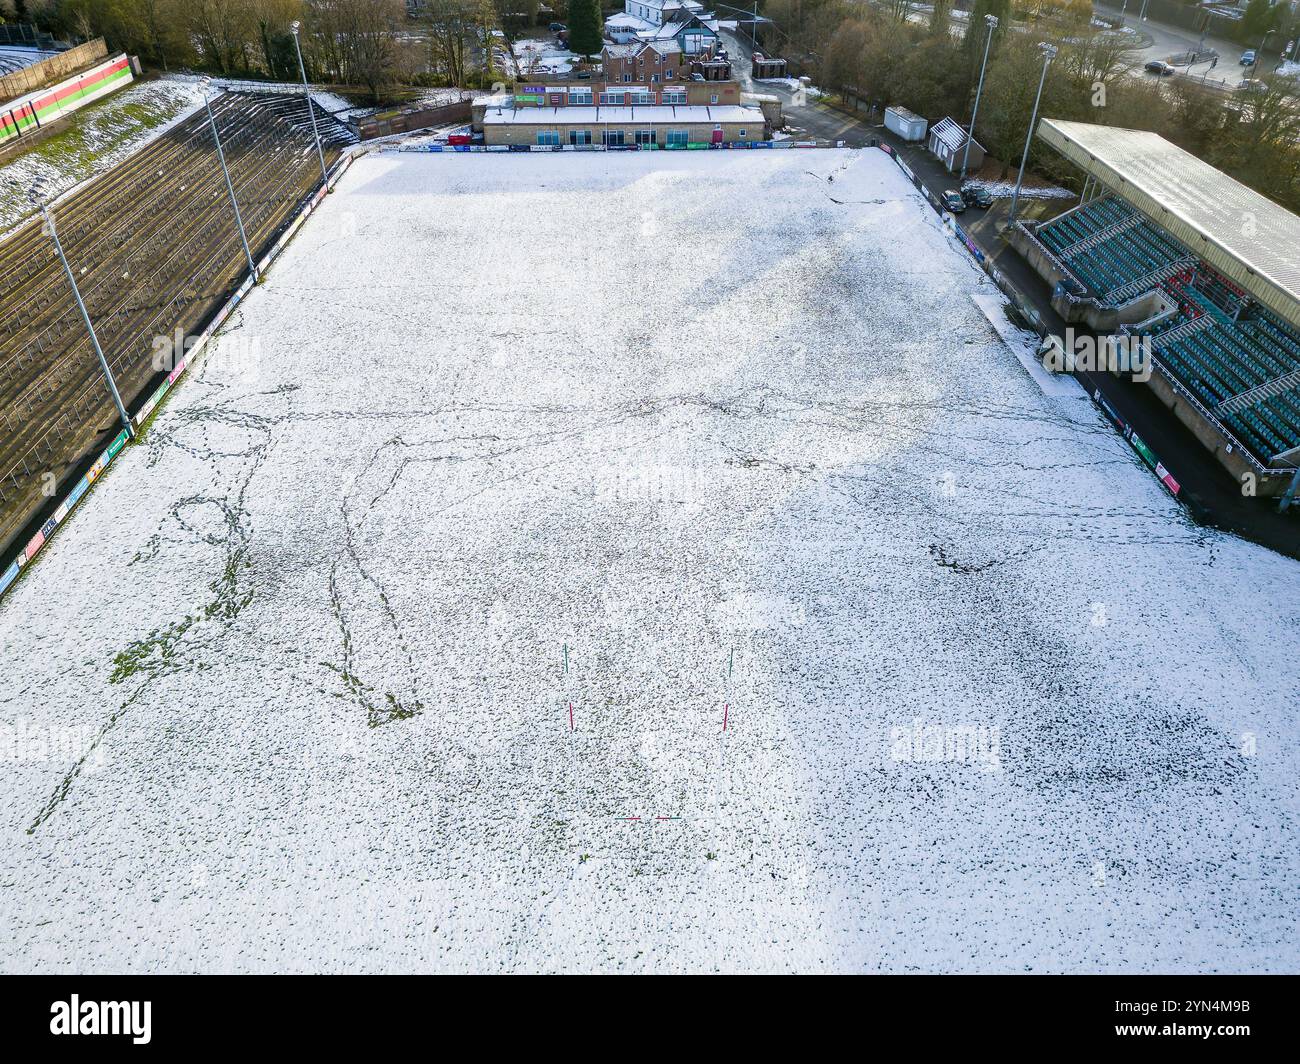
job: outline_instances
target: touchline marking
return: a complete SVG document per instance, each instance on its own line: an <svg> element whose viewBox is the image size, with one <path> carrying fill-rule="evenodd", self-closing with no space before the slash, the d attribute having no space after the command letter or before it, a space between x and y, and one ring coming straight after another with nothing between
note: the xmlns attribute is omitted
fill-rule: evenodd
<svg viewBox="0 0 1300 1064"><path fill-rule="evenodd" d="M727 729L728 718L729 704L724 704L724 716L722 726L722 730L724 734Z"/></svg>
<svg viewBox="0 0 1300 1064"><path fill-rule="evenodd" d="M573 705L570 701L569 706L569 717L570 731L573 732L574 730L574 714Z"/></svg>

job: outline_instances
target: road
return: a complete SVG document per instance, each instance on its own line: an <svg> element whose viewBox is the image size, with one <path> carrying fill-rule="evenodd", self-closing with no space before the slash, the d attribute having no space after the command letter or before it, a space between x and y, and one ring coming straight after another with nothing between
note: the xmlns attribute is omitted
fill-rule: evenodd
<svg viewBox="0 0 1300 1064"><path fill-rule="evenodd" d="M1139 38L1129 60L1130 69L1140 70L1150 60L1163 60L1194 48L1211 48L1219 53L1217 65L1209 61L1179 68L1180 75L1206 80L1209 85L1217 84L1227 89L1235 89L1245 74L1236 63L1244 48L1239 44L1226 38L1210 35L1203 37L1190 30L1147 19L1141 21L1136 13L1140 8L1142 0L1134 0L1126 7L1122 4L1104 4L1093 1L1096 14L1125 19L1125 26ZM932 9L929 5L916 5L908 15L908 21L921 25L929 25ZM952 32L957 37L965 34L969 12L954 10L951 15Z"/></svg>
<svg viewBox="0 0 1300 1064"><path fill-rule="evenodd" d="M1235 88L1246 74L1237 62L1244 48L1239 44L1226 38L1210 35L1203 37L1189 29L1173 26L1150 19L1140 20L1135 13L1141 4L1136 0L1125 11L1124 6L1098 3L1094 2L1094 10L1099 14L1117 18L1124 17L1128 26L1151 40L1135 56L1138 65L1157 59L1163 60L1194 48L1213 49L1219 53L1218 63L1212 66L1210 62L1195 64L1189 69L1179 66L1180 74L1187 73L1198 80L1204 77L1209 84L1218 82L1228 88Z"/></svg>
<svg viewBox="0 0 1300 1064"><path fill-rule="evenodd" d="M796 134L803 133L815 138L836 142L842 141L848 147L862 147L874 138L871 129L845 113L829 107L804 93L789 88L785 82L765 80L756 82L752 77L751 44L748 39L728 30L720 30L731 59L734 78L740 83L744 91L778 96L781 100L787 124Z"/></svg>

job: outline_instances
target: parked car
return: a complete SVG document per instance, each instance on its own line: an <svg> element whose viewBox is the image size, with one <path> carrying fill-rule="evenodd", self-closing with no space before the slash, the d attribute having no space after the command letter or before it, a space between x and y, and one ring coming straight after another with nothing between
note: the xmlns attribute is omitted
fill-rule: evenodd
<svg viewBox="0 0 1300 1064"><path fill-rule="evenodd" d="M550 32L557 33L563 31L567 28L565 24L560 22L551 22L549 25Z"/></svg>
<svg viewBox="0 0 1300 1064"><path fill-rule="evenodd" d="M1249 93L1264 93L1268 91L1268 85L1263 80L1248 78L1240 82L1238 87L1241 91Z"/></svg>
<svg viewBox="0 0 1300 1064"><path fill-rule="evenodd" d="M1171 64L1165 61L1159 60L1153 60L1146 63L1144 69L1149 72L1162 76L1173 76L1176 72L1176 68Z"/></svg>
<svg viewBox="0 0 1300 1064"><path fill-rule="evenodd" d="M1253 48L1243 52L1239 60L1239 65L1246 67L1253 66L1256 61L1256 52Z"/></svg>
<svg viewBox="0 0 1300 1064"><path fill-rule="evenodd" d="M961 194L954 190L945 190L941 195L941 202L943 207L948 211L955 214L964 212L966 208L966 204Z"/></svg>
<svg viewBox="0 0 1300 1064"><path fill-rule="evenodd" d="M993 205L993 196L985 187L977 185L966 185L961 190L961 197L967 207L978 207L982 209L987 209Z"/></svg>

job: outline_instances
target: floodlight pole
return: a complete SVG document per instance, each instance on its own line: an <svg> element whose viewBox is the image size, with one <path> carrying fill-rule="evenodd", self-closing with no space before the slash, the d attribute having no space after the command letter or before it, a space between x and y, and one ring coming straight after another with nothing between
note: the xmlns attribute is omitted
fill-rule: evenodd
<svg viewBox="0 0 1300 1064"><path fill-rule="evenodd" d="M249 245L231 178L229 174L220 138L208 95L206 85L200 85L222 171L226 182L234 215L252 279L256 284L259 280L258 273Z"/></svg>
<svg viewBox="0 0 1300 1064"><path fill-rule="evenodd" d="M121 421L130 438L134 434L131 421L123 403L110 367L99 342L92 322L58 235L54 219L43 202L38 202L39 208L67 276L78 307L85 323L92 345L99 361L107 384Z"/></svg>
<svg viewBox="0 0 1300 1064"><path fill-rule="evenodd" d="M1264 48L1268 37L1272 36L1274 31L1271 29L1265 32L1262 37L1258 48L1256 51L1255 62L1253 65L1252 76L1258 79L1262 64Z"/></svg>
<svg viewBox="0 0 1300 1064"><path fill-rule="evenodd" d="M328 174L309 88L299 39L300 23L294 20L291 24L291 30L294 42L303 85L304 96L311 121L312 130L322 175L323 184L327 192L332 191L329 185Z"/></svg>
<svg viewBox="0 0 1300 1064"><path fill-rule="evenodd" d="M1044 61L1042 71L1020 166L1016 185L1013 194L1008 220L1008 224L1014 223L1026 164L1048 67L1052 58L1057 54L1057 47L1045 42L1040 46L1044 56Z"/></svg>
<svg viewBox="0 0 1300 1064"><path fill-rule="evenodd" d="M973 108L971 121L965 146L960 176L960 180L964 180L967 173L971 142L974 135L975 126L992 38L998 24L997 16L985 15L985 22L989 29Z"/></svg>

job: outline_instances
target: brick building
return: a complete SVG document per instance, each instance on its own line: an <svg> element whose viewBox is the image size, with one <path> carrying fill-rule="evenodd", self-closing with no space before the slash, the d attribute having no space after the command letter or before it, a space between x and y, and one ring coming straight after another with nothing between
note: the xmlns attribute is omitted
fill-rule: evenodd
<svg viewBox="0 0 1300 1064"><path fill-rule="evenodd" d="M489 145L585 146L683 148L694 145L751 143L767 139L763 111L733 104L729 105L628 105L541 107L487 107L481 119L485 142Z"/></svg>

